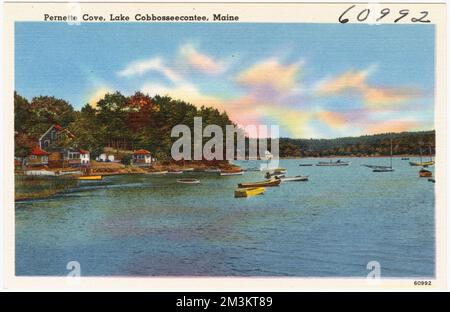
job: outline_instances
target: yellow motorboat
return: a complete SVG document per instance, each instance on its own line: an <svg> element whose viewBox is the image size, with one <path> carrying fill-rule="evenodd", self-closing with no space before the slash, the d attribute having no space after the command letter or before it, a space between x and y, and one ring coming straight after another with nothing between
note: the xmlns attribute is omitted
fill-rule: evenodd
<svg viewBox="0 0 450 312"><path fill-rule="evenodd" d="M236 198L247 197L263 194L265 190L265 188L263 187L255 187L251 188L248 188L236 189L234 194Z"/></svg>
<svg viewBox="0 0 450 312"><path fill-rule="evenodd" d="M102 180L102 176L100 175L94 175L90 176L81 176L76 179L81 180L90 180L88 181L95 180Z"/></svg>
<svg viewBox="0 0 450 312"><path fill-rule="evenodd" d="M276 186L280 185L281 181L280 179L272 179L270 180L262 181L258 182L240 183L238 185L239 188L246 188L265 187L269 187Z"/></svg>

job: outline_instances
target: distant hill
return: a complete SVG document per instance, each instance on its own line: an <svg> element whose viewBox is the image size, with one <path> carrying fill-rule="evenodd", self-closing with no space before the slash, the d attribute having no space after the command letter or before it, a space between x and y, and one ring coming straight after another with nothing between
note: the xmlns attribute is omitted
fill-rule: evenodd
<svg viewBox="0 0 450 312"><path fill-rule="evenodd" d="M346 137L331 139L302 139L280 138L280 157L312 157L335 156L382 156L390 154L390 143L392 139L393 155L418 155L421 147L423 155L429 155L430 146L433 154L435 150L435 131L388 133L355 137Z"/></svg>

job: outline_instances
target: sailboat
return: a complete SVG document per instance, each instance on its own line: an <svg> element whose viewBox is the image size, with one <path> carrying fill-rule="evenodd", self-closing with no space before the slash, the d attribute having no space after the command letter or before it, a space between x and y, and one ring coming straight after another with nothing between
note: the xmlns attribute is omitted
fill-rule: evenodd
<svg viewBox="0 0 450 312"><path fill-rule="evenodd" d="M392 140L391 138L390 145L390 165L389 167L385 166L378 166L372 170L374 171L372 172L393 172L394 170L392 164L393 149L392 144Z"/></svg>
<svg viewBox="0 0 450 312"><path fill-rule="evenodd" d="M408 163L412 166L420 166L425 167L429 166L434 165L435 162L434 161L432 158L432 154L431 147L430 145L430 161L427 161L423 162L422 159L422 149L420 146L420 162L410 162Z"/></svg>

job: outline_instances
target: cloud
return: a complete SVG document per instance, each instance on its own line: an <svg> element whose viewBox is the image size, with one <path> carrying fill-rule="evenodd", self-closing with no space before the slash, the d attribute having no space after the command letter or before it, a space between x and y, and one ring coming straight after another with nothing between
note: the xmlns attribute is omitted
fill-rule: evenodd
<svg viewBox="0 0 450 312"><path fill-rule="evenodd" d="M164 65L164 64L161 58L156 57L151 59L136 61L131 63L117 73L118 75L122 77L141 76L149 72L154 71L158 72L164 75L168 79L172 82L179 82L183 80L180 75L168 67Z"/></svg>
<svg viewBox="0 0 450 312"><path fill-rule="evenodd" d="M322 111L315 114L318 120L332 128L342 128L346 126L347 126L347 122L344 116L345 115L340 113L329 111Z"/></svg>
<svg viewBox="0 0 450 312"><path fill-rule="evenodd" d="M224 71L226 67L224 62L222 61L215 60L210 56L200 52L191 44L185 44L179 48L179 53L188 66L194 69L202 72L208 74L216 74L220 73Z"/></svg>
<svg viewBox="0 0 450 312"><path fill-rule="evenodd" d="M302 62L298 62L287 65L283 65L276 58L271 58L258 63L238 74L235 80L241 85L252 88L258 88L269 89L280 92L287 91L291 91L297 88L297 79L303 64Z"/></svg>
<svg viewBox="0 0 450 312"><path fill-rule="evenodd" d="M141 88L141 91L150 95L153 96L157 94L162 96L167 95L173 98L189 102L198 107L203 106L213 106L220 110L225 110L225 106L223 101L216 97L204 94L194 85L187 82L182 82L174 86L169 86L160 84L148 83L144 84Z"/></svg>
<svg viewBox="0 0 450 312"><path fill-rule="evenodd" d="M98 88L89 94L88 98L88 104L95 108L97 107L97 102L101 100L106 94L115 92L111 89L111 88L103 86L99 88Z"/></svg>
<svg viewBox="0 0 450 312"><path fill-rule="evenodd" d="M320 82L316 86L316 95L323 96L356 95L360 96L367 107L374 109L386 109L406 102L411 99L417 98L421 96L420 92L409 88L405 88L373 86L367 81L370 74L374 71L374 67L367 68L369 69L359 71L351 70L345 72L337 76L326 79Z"/></svg>
<svg viewBox="0 0 450 312"><path fill-rule="evenodd" d="M418 122L413 120L391 120L389 121L383 121L374 123L370 125L367 129L367 134L374 134L394 132L416 131L420 130L422 125Z"/></svg>

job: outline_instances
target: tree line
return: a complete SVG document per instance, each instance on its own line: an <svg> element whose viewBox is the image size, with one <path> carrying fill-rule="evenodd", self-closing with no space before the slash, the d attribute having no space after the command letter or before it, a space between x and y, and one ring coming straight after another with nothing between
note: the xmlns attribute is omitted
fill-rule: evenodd
<svg viewBox="0 0 450 312"><path fill-rule="evenodd" d="M386 156L390 155L391 149L391 140L392 142L392 151L393 155L419 155L421 151L424 155L428 155L430 148L433 155L435 152L435 130L431 131L410 132L394 133L388 133L355 137L348 137L329 139L302 139L280 138L279 146L281 157L316 157L339 156Z"/></svg>
<svg viewBox="0 0 450 312"><path fill-rule="evenodd" d="M169 160L171 147L176 138L169 136L174 125L183 124L193 129L194 125L194 117L202 117L204 127L210 124L219 125L226 134L226 125L234 125L226 113L211 107L197 107L192 104L166 96L150 96L139 92L126 96L117 91L106 95L94 105L86 104L79 110L75 110L68 101L50 96L38 96L28 100L15 91L14 98L15 120L15 155L24 157L29 154L31 148L37 144L39 138L52 124L58 124L75 135L68 140L61 139L58 143L61 147L76 147L89 150L93 156L100 155L105 147L121 150L149 149L159 160ZM426 155L430 146L434 154L435 138L435 131L390 133L331 139L303 139L279 138L280 157L314 157L339 156L385 156L390 154L390 145L392 139L394 155L419 154L421 148ZM270 151L270 139L267 145ZM205 143L210 138L204 138Z"/></svg>
<svg viewBox="0 0 450 312"><path fill-rule="evenodd" d="M32 147L36 145L40 136L53 124L58 124L73 133L74 137L68 142L57 142L62 146L83 148L89 150L93 156L100 154L104 147L123 150L147 149L151 151L155 157L161 160L169 159L172 144L177 139L170 136L171 130L175 125L183 124L193 129L194 117L202 117L203 125L214 124L220 126L225 133L225 126L233 124L226 112L221 112L214 108L203 106L199 108L189 103L166 96L157 95L153 97L136 91L132 96L126 96L118 92L107 94L94 105L86 104L78 111L64 99L59 99L52 96L41 96L35 97L30 101L15 92L14 97L15 121L15 156L26 156Z"/></svg>

